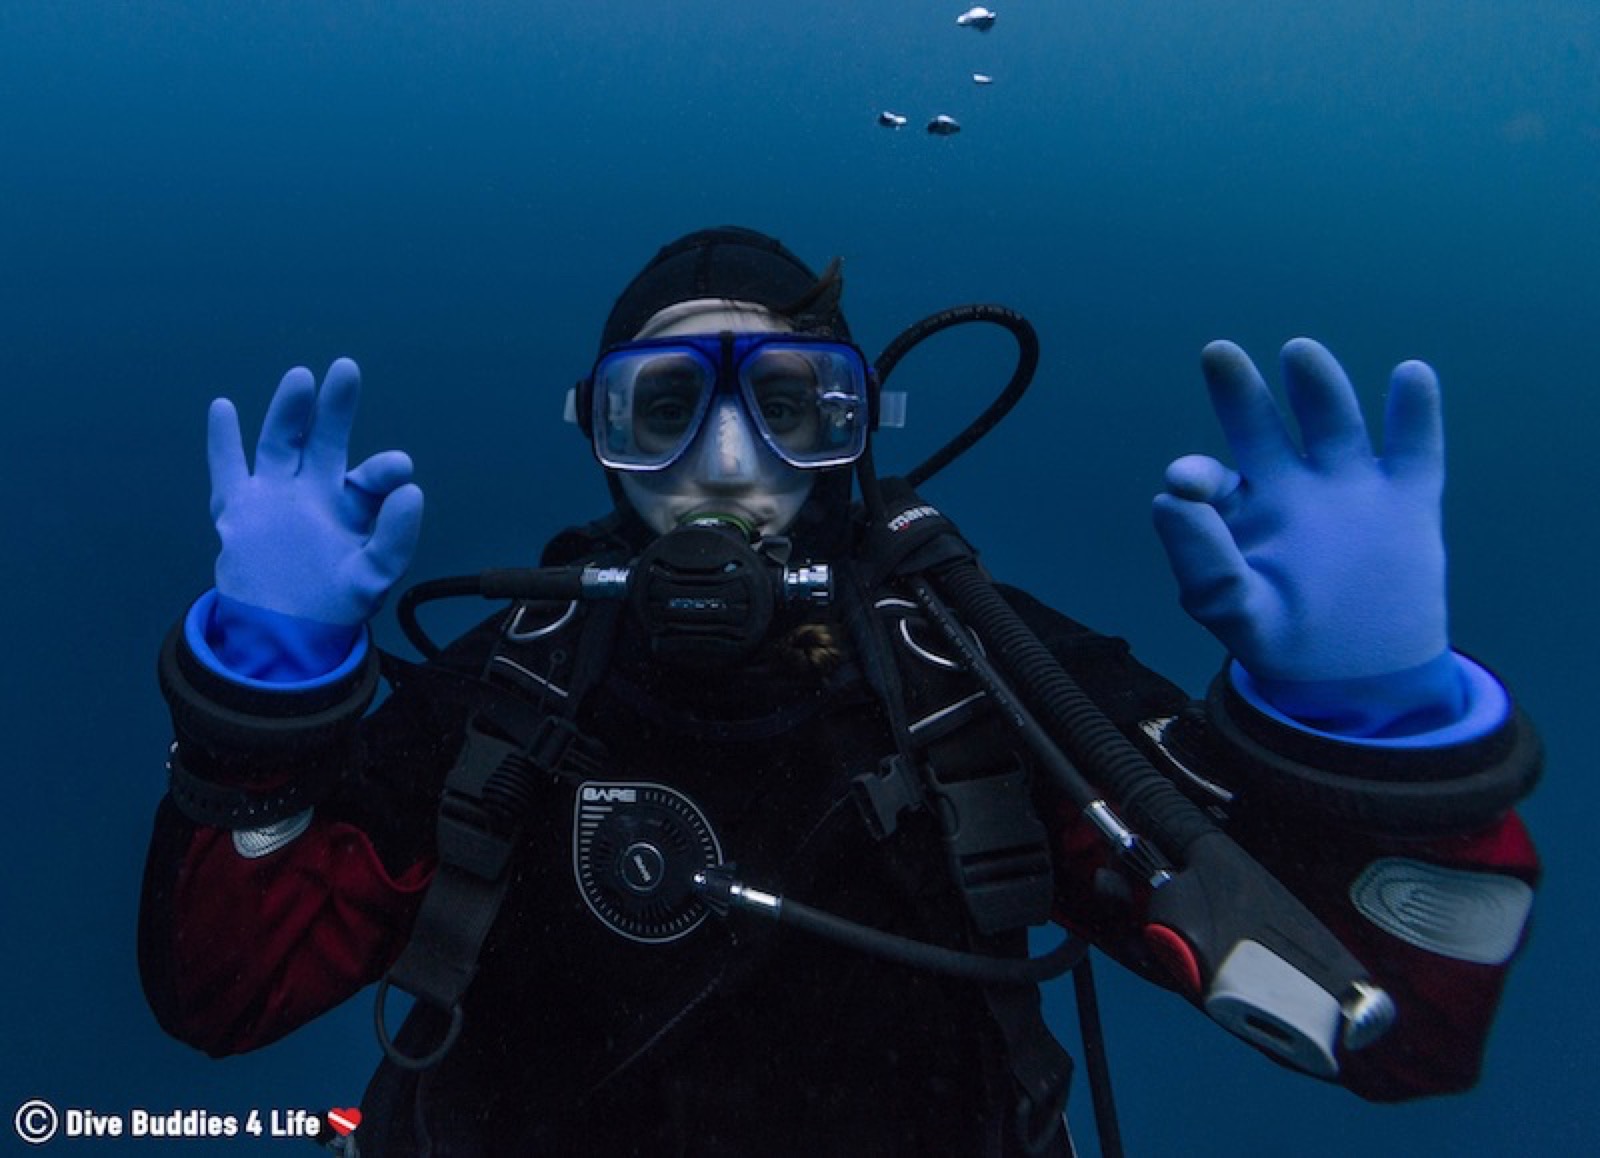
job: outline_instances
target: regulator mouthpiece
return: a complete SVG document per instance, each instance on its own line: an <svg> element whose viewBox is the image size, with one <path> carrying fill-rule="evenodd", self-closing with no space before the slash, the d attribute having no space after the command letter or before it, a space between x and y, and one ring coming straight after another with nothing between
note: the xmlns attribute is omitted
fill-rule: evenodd
<svg viewBox="0 0 1600 1158"><path fill-rule="evenodd" d="M747 520L731 513L719 512L700 512L683 517L677 524L678 529L696 527L723 527L737 531L749 542L753 541L757 538L755 525Z"/></svg>

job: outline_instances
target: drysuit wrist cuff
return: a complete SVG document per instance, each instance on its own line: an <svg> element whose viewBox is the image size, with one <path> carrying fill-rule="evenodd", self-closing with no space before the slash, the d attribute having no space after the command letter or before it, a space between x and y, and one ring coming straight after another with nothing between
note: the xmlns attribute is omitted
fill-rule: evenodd
<svg viewBox="0 0 1600 1158"><path fill-rule="evenodd" d="M195 646L197 624L203 621L208 600L203 597L168 635L158 661L158 676L181 743L198 745L226 756L302 753L352 729L375 697L379 680L378 652L362 643L347 662L326 677L290 684L245 679L217 667L214 656L204 657Z"/></svg>
<svg viewBox="0 0 1600 1158"><path fill-rule="evenodd" d="M197 659L221 677L255 689L294 693L337 683L359 668L369 651L366 628L329 624L267 610L229 598L212 589L194 603L184 621L185 641Z"/></svg>
<svg viewBox="0 0 1600 1158"><path fill-rule="evenodd" d="M332 677L289 685L242 679L200 656L193 644L210 600L203 598L168 635L157 663L160 686L171 713L177 739L169 763L171 801L195 823L225 828L259 827L303 812L333 791L350 765L357 725L376 694L380 673L377 651L363 645L352 662L341 666Z"/></svg>
<svg viewBox="0 0 1600 1158"><path fill-rule="evenodd" d="M1454 723L1412 736L1384 738L1350 737L1308 727L1269 704L1236 664L1213 680L1204 714L1219 757L1230 768L1230 785L1257 806L1288 809L1344 826L1401 837L1441 836L1475 830L1491 823L1534 788L1542 768L1542 746L1534 728L1493 673L1465 657L1453 656L1465 685L1466 709Z"/></svg>
<svg viewBox="0 0 1600 1158"><path fill-rule="evenodd" d="M1231 662L1227 673L1239 695L1255 709L1290 727L1344 742L1399 748L1430 748L1462 743L1483 736L1502 726L1510 711L1510 697L1496 678L1483 667L1457 653L1446 651L1432 661L1394 673L1351 679L1312 681L1292 681L1254 676L1238 661Z"/></svg>

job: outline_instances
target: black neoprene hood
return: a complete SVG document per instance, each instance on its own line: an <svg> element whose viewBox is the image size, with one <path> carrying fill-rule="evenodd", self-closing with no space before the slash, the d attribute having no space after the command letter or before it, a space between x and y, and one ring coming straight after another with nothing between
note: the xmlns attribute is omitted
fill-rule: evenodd
<svg viewBox="0 0 1600 1158"><path fill-rule="evenodd" d="M601 351L632 339L652 316L672 305L699 298L724 298L762 305L790 319L798 331L849 340L849 329L839 308L840 279L832 269L821 278L778 240L756 231L736 226L724 226L692 232L664 246L624 289L614 305L602 332Z"/></svg>
<svg viewBox="0 0 1600 1158"><path fill-rule="evenodd" d="M724 298L763 306L789 320L797 332L850 341L849 329L839 306L843 283L834 262L819 276L777 239L743 227L725 226L694 231L664 246L630 282L617 299L603 328L600 351L633 339L651 317L672 305L703 298ZM787 533L804 559L836 556L847 539L852 476L849 467L818 471L814 490ZM606 482L620 520L612 530L636 551L655 538L630 504L615 472L606 471ZM560 548L546 547L546 561L574 557L572 542Z"/></svg>

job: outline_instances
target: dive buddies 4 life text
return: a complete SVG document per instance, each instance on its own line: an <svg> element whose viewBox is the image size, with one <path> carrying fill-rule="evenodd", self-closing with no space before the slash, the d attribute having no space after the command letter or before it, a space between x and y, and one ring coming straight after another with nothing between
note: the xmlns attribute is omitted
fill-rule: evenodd
<svg viewBox="0 0 1600 1158"><path fill-rule="evenodd" d="M240 1113L219 1113L197 1108L161 1111L133 1108L123 1112L105 1112L79 1107L60 1108L42 1099L31 1099L18 1106L14 1116L15 1133L23 1142L39 1146L57 1139L191 1139L280 1138L315 1139L324 1136L349 1136L360 1124L361 1114L358 1108L334 1108L322 1113L299 1108L252 1108Z"/></svg>

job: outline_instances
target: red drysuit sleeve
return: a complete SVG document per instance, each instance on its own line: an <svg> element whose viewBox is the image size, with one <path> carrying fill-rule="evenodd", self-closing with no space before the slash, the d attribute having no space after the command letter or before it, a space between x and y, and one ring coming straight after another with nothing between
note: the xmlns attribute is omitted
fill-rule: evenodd
<svg viewBox="0 0 1600 1158"><path fill-rule="evenodd" d="M304 1024L379 978L403 947L432 869L420 862L394 877L382 864L366 835L349 823L314 815L307 830L283 847L259 857L241 855L230 832L194 825L167 809L157 825L177 830L156 841L147 873L141 964L157 1015L171 1034L215 1056L264 1046Z"/></svg>
<svg viewBox="0 0 1600 1158"><path fill-rule="evenodd" d="M1253 832L1239 832L1241 843L1276 875L1359 960L1396 1003L1397 1017L1387 1035L1361 1051L1340 1050L1338 1082L1370 1101L1393 1101L1465 1090L1477 1082L1490 1029L1510 966L1525 937L1527 907L1540 873L1536 851L1519 817L1512 813L1475 834L1404 843L1326 831L1294 839L1252 840ZM1199 995L1165 967L1145 939L1142 915L1149 896L1105 889L1103 840L1086 823L1075 819L1059 830L1058 919L1139 973L1199 1003ZM1468 926L1468 933L1452 941L1450 922Z"/></svg>

